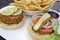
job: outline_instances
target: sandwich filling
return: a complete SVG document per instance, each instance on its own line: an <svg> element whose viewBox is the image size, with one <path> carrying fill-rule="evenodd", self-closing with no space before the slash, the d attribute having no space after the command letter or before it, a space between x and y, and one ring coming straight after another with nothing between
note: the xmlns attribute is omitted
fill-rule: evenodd
<svg viewBox="0 0 60 40"><path fill-rule="evenodd" d="M38 33L41 38L41 40L60 40L59 36L60 38L60 36L57 31L59 24L59 22L57 18L55 17L57 16L51 16L47 11L47 13L35 15L32 17L32 22L31 20L30 26L32 26L32 31L33 29L34 33ZM51 12L50 12L51 14L53 13Z"/></svg>
<svg viewBox="0 0 60 40"><path fill-rule="evenodd" d="M23 20L24 16L24 15L21 9L20 9L16 7L9 7L11 8L7 8L0 13L0 21L4 23L9 25L13 24L17 24L21 22Z"/></svg>

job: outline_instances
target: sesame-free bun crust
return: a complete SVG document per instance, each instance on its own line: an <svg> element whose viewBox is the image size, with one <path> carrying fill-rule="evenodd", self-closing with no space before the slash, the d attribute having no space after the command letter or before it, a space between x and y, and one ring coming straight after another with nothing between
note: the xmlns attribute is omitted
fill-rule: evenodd
<svg viewBox="0 0 60 40"><path fill-rule="evenodd" d="M28 25L28 28L27 28L30 35L36 40L41 40L41 36L37 33L32 30L32 26Z"/></svg>
<svg viewBox="0 0 60 40"><path fill-rule="evenodd" d="M5 24L2 22L0 22L0 27L7 29L14 29L18 28L22 26L24 22L25 16L24 16L22 20L19 24L13 24L11 25Z"/></svg>

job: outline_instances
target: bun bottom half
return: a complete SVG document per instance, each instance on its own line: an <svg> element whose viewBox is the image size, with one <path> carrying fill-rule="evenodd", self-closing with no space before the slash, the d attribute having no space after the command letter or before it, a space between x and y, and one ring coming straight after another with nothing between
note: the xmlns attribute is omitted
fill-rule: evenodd
<svg viewBox="0 0 60 40"><path fill-rule="evenodd" d="M19 24L15 24L9 25L5 24L2 22L0 22L0 27L7 29L15 29L21 27L23 24L25 19L25 15L22 20Z"/></svg>
<svg viewBox="0 0 60 40"><path fill-rule="evenodd" d="M32 26L28 25L28 29L27 27L29 33L34 39L35 40L41 40L41 35L40 35L32 30Z"/></svg>

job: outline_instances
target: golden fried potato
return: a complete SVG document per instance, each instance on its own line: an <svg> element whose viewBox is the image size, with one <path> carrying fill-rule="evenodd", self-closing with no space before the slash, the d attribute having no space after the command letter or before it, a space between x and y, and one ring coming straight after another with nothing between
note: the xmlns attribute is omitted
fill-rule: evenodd
<svg viewBox="0 0 60 40"><path fill-rule="evenodd" d="M22 2L26 2L26 0L21 0Z"/></svg>
<svg viewBox="0 0 60 40"><path fill-rule="evenodd" d="M49 1L46 0L44 1L43 1L42 5L47 5L53 2L55 0L47 0Z"/></svg>
<svg viewBox="0 0 60 40"><path fill-rule="evenodd" d="M24 10L29 10L34 11L35 10L36 11L41 10L45 10L51 7L57 0L25 0L17 1L19 0L14 0L14 3L10 3L10 5L14 5Z"/></svg>

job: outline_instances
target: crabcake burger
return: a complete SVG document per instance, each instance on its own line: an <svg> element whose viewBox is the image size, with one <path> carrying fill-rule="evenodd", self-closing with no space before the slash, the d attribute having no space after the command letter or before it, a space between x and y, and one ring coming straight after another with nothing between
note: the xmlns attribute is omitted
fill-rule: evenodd
<svg viewBox="0 0 60 40"><path fill-rule="evenodd" d="M19 27L23 24L25 16L24 15L21 9L18 8L14 6L9 6L2 8L0 14L0 27L1 27L9 29L14 29Z"/></svg>

